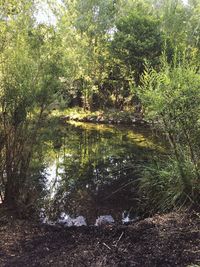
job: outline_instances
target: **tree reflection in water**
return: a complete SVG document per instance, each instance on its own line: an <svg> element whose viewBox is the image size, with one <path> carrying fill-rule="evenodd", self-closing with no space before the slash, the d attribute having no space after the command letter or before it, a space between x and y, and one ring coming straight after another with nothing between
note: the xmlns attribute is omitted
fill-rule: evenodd
<svg viewBox="0 0 200 267"><path fill-rule="evenodd" d="M49 213L53 216L58 216L60 212L64 211L75 216L80 215L84 215L89 221L93 221L98 216L104 214L110 214L114 215L121 214L123 210L136 209L137 201L136 181L140 176L140 171L142 167L156 153L162 153L162 148L153 138L149 131L144 129L131 129L111 126L80 123L76 125L67 124L67 126L51 127L43 131L41 141L43 154L45 153L43 161L46 167L45 171L46 177L46 188L45 205Z"/></svg>

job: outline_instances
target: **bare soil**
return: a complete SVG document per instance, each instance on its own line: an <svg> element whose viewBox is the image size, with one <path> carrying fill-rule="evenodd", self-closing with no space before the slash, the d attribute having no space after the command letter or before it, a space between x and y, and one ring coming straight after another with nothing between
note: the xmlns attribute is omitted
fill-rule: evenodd
<svg viewBox="0 0 200 267"><path fill-rule="evenodd" d="M200 214L196 212L189 213L178 212L174 212L164 215L156 215L153 217L139 221L131 225L125 226L116 225L103 228L92 227L68 228L60 228L47 226L25 220L20 220L13 217L4 215L0 216L0 266L4 267L49 266L53 266L57 267L62 266L74 267L89 266L95 267L100 266L116 267L120 266L125 267L136 266L140 267L153 266L171 266L200 266Z"/></svg>

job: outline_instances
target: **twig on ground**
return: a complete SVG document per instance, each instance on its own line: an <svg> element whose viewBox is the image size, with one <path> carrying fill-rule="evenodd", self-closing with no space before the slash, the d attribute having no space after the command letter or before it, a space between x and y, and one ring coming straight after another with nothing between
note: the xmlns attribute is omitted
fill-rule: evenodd
<svg viewBox="0 0 200 267"><path fill-rule="evenodd" d="M118 240L113 243L116 243L112 246L116 247L117 247L117 246L124 234L124 232L122 232Z"/></svg>
<svg viewBox="0 0 200 267"><path fill-rule="evenodd" d="M110 250L112 249L105 243L102 244Z"/></svg>

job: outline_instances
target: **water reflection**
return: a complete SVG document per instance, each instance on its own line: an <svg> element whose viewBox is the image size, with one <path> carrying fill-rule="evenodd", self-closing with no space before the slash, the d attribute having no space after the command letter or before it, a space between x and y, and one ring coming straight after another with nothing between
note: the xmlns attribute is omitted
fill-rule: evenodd
<svg viewBox="0 0 200 267"><path fill-rule="evenodd" d="M105 214L111 214L115 216L125 210L135 209L137 193L135 187L135 181L139 177L142 166L147 163L154 154L162 151L162 147L155 142L148 130L142 129L136 130L111 126L80 123L63 126L55 125L43 131L42 142L46 149L43 165L46 165L46 184L47 194L45 200L45 204L49 212L53 215L59 214L64 211L74 216L83 215L91 222L100 215Z"/></svg>

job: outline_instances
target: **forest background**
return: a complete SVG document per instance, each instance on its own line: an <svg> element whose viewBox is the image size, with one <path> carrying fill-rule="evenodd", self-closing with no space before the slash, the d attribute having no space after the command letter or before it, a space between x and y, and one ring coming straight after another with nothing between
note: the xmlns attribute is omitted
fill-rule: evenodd
<svg viewBox="0 0 200 267"><path fill-rule="evenodd" d="M136 111L141 113L149 123L154 122L168 140L171 147L171 151L167 161L163 162L157 161L144 170L142 179L139 188L146 197L148 205L157 210L164 210L188 203L194 205L198 204L200 192L200 78L199 70L200 53L200 2L196 0L190 0L186 3L179 0L101 0L47 1L47 5L56 20L50 24L39 21L38 8L41 8L41 2L32 0L1 0L0 5L0 163L0 185L1 199L7 204L17 206L27 205L28 196L35 190L37 181L32 178L31 173L34 167L31 160L43 120L53 105L62 110L71 107L79 107L89 111L104 110L111 110Z"/></svg>

